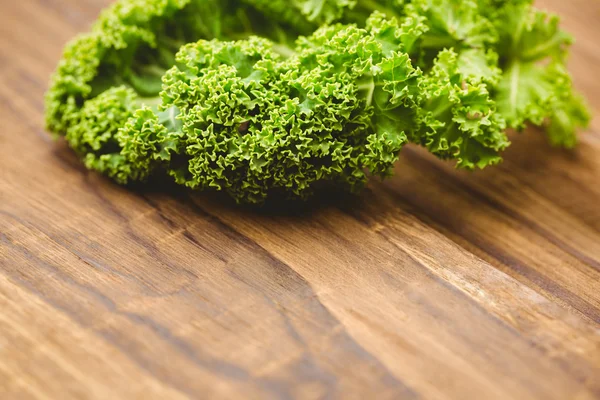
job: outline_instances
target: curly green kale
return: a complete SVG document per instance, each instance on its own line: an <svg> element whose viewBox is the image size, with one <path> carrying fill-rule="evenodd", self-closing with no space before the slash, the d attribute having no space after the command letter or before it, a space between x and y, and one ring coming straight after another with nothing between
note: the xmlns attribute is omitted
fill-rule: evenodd
<svg viewBox="0 0 600 400"><path fill-rule="evenodd" d="M123 183L145 180L154 175L170 176L178 183L194 189L225 191L239 202L262 203L272 192L305 199L324 183L353 191L361 189L371 175L389 177L402 147L409 142L423 146L439 158L454 160L458 168L483 168L501 161L501 152L510 144L505 133L506 128L521 129L528 124L545 125L552 144L570 147L576 143L576 131L588 123L589 115L581 97L574 92L565 64L570 37L559 29L557 17L535 10L529 0L269 0L120 0L104 12L91 31L68 44L47 95L47 127L53 132L63 136L89 167Z"/></svg>

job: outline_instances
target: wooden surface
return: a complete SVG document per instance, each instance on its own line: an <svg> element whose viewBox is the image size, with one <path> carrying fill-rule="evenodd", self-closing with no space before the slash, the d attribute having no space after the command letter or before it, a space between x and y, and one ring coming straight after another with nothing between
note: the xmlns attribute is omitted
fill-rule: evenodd
<svg viewBox="0 0 600 400"><path fill-rule="evenodd" d="M43 93L66 40L87 27L108 0L2 0L0 10L0 399L103 399L254 398L559 399L600 399L600 130L597 118L574 152L551 149L536 130L515 138L502 166L473 174L461 173L412 147L404 151L394 179L373 185L358 199L341 198L294 212L260 213L239 209L208 196L122 188L84 169L65 145L53 142L42 128ZM600 109L600 0L548 0L538 3L564 15L564 25L577 36L571 64L578 87L585 92L597 116Z"/></svg>

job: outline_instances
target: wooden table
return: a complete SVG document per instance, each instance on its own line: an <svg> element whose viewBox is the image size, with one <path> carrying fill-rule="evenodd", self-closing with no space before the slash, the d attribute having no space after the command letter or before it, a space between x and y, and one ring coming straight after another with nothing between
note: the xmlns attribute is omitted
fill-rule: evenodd
<svg viewBox="0 0 600 400"><path fill-rule="evenodd" d="M87 27L108 0L4 0L0 12L0 399L52 398L57 399L275 398L580 399L600 398L600 125L597 118L574 152L551 149L539 131L516 136L502 166L471 174L459 172L413 147L404 150L394 179L372 185L359 197L322 201L304 209L257 212L232 206L210 196L145 189L130 191L84 169L69 149L51 140L42 127L43 93L66 40ZM548 0L539 3L564 15L564 26L578 37L570 64L578 87L585 92L597 116L600 108L600 0Z"/></svg>

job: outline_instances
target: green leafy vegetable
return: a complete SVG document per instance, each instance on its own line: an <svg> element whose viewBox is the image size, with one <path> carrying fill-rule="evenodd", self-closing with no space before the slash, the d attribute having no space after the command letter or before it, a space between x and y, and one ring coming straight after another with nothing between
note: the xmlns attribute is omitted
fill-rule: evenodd
<svg viewBox="0 0 600 400"><path fill-rule="evenodd" d="M63 136L89 167L125 184L163 173L188 188L225 191L239 202L261 203L274 191L306 199L324 182L354 191L362 188L370 175L389 176L403 146L408 143L420 144L442 159L455 160L457 168L483 168L501 161L501 152L510 144L505 133L506 127L521 129L528 124L545 125L552 144L571 147L576 143L576 131L590 120L584 102L574 91L565 64L570 37L558 28L558 18L534 9L529 0L269 0L121 0L103 13L90 32L68 44L47 95L47 127L53 132Z"/></svg>
<svg viewBox="0 0 600 400"><path fill-rule="evenodd" d="M577 143L576 129L587 124L589 116L582 98L573 92L571 80L565 66L568 46L572 43L571 36L560 30L558 17L531 8L528 1L514 2L499 10L496 27L499 35L498 51L501 56L501 66L504 72L501 80L496 89L496 94L499 111L504 117L511 128L523 129L527 123L541 125L547 122L549 126L547 130L552 143L559 146L572 147Z"/></svg>

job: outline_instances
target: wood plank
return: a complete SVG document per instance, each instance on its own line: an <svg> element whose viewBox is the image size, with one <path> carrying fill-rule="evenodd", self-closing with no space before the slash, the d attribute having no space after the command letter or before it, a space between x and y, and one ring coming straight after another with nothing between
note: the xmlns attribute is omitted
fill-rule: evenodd
<svg viewBox="0 0 600 400"><path fill-rule="evenodd" d="M538 130L515 136L502 166L475 173L459 172L412 146L402 153L394 178L382 183L374 181L362 195L323 199L303 208L256 211L234 206L221 198L166 188L123 188L85 169L63 142L53 142L43 129L43 93L64 44L77 32L84 31L108 0L24 0L0 5L0 230L0 395L3 399L86 398L371 398L600 399L600 173L600 83L593 72L600 62L598 0L544 0L537 3L562 15L565 27L576 36L570 68L594 110L594 124L575 151L552 150Z"/></svg>
<svg viewBox="0 0 600 400"><path fill-rule="evenodd" d="M0 357L0 374L5 373L7 378L0 380L3 398L59 398L64 396L84 398L90 395L100 398L115 398L116 395L141 398L184 398L178 392L163 385L153 377L136 366L125 356L106 341L83 329L66 316L56 307L41 300L35 290L29 291L11 282L4 276L0 276L0 303L2 310L0 317L0 337L2 341L0 348L10 347L10 357ZM120 376L128 376L128 380L119 379Z"/></svg>

